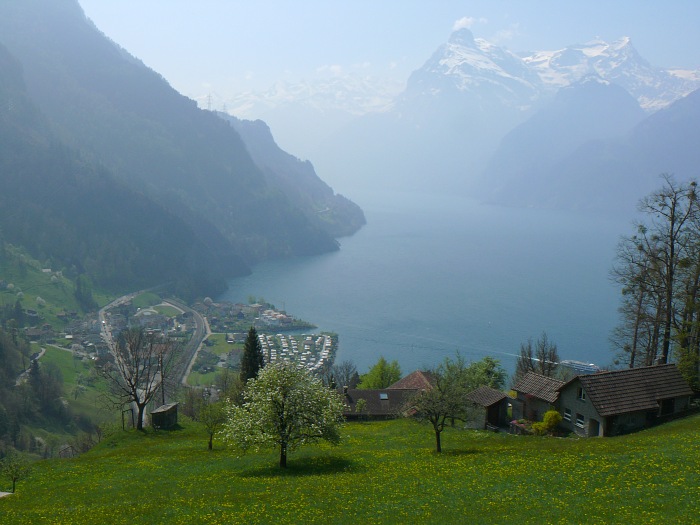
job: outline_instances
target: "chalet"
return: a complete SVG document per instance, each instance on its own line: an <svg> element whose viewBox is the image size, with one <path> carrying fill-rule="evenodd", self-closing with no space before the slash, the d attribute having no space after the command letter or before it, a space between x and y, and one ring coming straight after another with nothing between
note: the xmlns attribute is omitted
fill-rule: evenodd
<svg viewBox="0 0 700 525"><path fill-rule="evenodd" d="M545 412L556 405L559 394L559 389L565 382L532 372L527 372L522 378L517 381L513 388L516 393L516 398L512 400L513 411L512 415L513 419L527 419L533 421L537 421L541 420Z"/></svg>
<svg viewBox="0 0 700 525"><path fill-rule="evenodd" d="M342 415L348 419L359 419L363 418L380 419L389 419L398 417L402 415L406 412L406 408L412 398L418 391L414 389L351 389L343 387L343 399L346 407ZM364 406L360 412L357 401L364 400L360 407Z"/></svg>
<svg viewBox="0 0 700 525"><path fill-rule="evenodd" d="M668 364L578 376L559 387L558 407L563 419L561 426L582 436L612 436L640 429L683 414L688 411L693 392L674 364Z"/></svg>
<svg viewBox="0 0 700 525"><path fill-rule="evenodd" d="M432 388L435 380L432 374L427 371L416 371L384 389L355 389L343 388L343 395L346 407L343 415L348 419L366 418L377 419L387 419L410 414L410 403L412 398L420 392ZM357 402L362 399L364 407L361 413L357 410Z"/></svg>
<svg viewBox="0 0 700 525"><path fill-rule="evenodd" d="M478 428L495 430L505 425L507 421L507 410L510 399L505 393L487 386L482 386L467 394L467 398L477 409L477 413L476 423Z"/></svg>
<svg viewBox="0 0 700 525"><path fill-rule="evenodd" d="M395 389L429 390L434 386L435 378L431 372L418 370L401 379L387 388Z"/></svg>

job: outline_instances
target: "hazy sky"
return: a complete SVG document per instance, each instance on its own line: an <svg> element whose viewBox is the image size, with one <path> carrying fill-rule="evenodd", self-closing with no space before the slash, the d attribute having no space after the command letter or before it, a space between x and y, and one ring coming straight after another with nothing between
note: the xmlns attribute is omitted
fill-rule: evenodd
<svg viewBox="0 0 700 525"><path fill-rule="evenodd" d="M447 40L456 23L470 26L475 35L500 44L514 51L556 49L598 37L609 41L629 35L636 49L655 66L700 68L700 2L693 0L667 2L636 0L606 1L494 0L477 1L361 0L345 1L321 0L79 0L86 13L103 32L161 74L179 91L193 98L211 92L225 98L242 91L267 89L277 80L298 81L311 79L320 73L360 73L403 81L427 60L436 48Z"/></svg>

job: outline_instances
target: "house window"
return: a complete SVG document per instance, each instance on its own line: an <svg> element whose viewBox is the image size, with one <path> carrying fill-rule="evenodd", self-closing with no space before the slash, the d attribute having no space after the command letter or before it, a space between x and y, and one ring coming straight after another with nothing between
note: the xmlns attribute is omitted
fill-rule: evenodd
<svg viewBox="0 0 700 525"><path fill-rule="evenodd" d="M584 416L581 414L577 413L576 416L576 426L582 428L584 427Z"/></svg>
<svg viewBox="0 0 700 525"><path fill-rule="evenodd" d="M586 400L586 396L585 392L582 387L579 387L578 390L578 399L584 401Z"/></svg>
<svg viewBox="0 0 700 525"><path fill-rule="evenodd" d="M569 408L565 408L563 418L565 421L569 421L570 422L572 417L572 413L570 409Z"/></svg>
<svg viewBox="0 0 700 525"><path fill-rule="evenodd" d="M380 401L381 400L388 400L388 393L383 392L379 394Z"/></svg>

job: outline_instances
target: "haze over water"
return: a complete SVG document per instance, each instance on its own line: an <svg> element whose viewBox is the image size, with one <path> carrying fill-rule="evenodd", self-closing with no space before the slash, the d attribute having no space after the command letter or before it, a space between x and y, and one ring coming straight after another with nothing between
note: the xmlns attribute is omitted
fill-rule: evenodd
<svg viewBox="0 0 700 525"><path fill-rule="evenodd" d="M352 196L364 209L369 223L353 237L341 239L341 250L331 254L265 263L255 267L251 276L231 280L229 290L220 299L245 303L249 296L262 297L293 315L318 325L320 331L338 332L340 344L336 361L352 359L362 373L381 356L398 360L404 373L437 365L445 356L454 356L457 350L469 360L477 360L489 355L499 358L504 367L512 373L521 341L538 338L544 330L558 346L560 357L607 365L615 358L607 338L617 322L619 291L608 277L619 236L629 232L632 218L618 218L576 212L508 208L485 205L459 197L393 193Z"/></svg>

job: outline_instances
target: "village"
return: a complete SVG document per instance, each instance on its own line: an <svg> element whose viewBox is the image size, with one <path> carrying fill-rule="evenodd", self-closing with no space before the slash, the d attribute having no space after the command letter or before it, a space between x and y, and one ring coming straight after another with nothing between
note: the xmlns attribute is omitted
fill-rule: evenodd
<svg viewBox="0 0 700 525"><path fill-rule="evenodd" d="M118 333L128 326L138 326L179 338L200 349L194 369L214 374L222 368L238 369L241 349L250 327L256 328L265 363L294 362L317 374L323 374L333 366L338 346L338 334L284 333L313 328L312 324L297 319L267 303L257 302L250 304L218 302L206 299L189 307L170 301L164 302L154 293L150 305L138 306L144 300L137 293L116 300L96 314L80 318L74 313L66 314L64 331L56 333L32 311L26 311L26 318L34 323L25 329L28 339L40 344L57 344L73 352L75 356L100 360L109 359L110 338L104 336ZM646 367L602 373L596 365L563 360L560 365L571 368L571 379L564 381L530 372L513 384L511 393L484 387L470 394L470 401L484 412L476 418L476 427L518 433L529 432L528 423L541 419L546 411L553 408L561 413L561 429L579 436L605 436L622 434L694 412L697 408L691 404L692 391L674 365ZM408 398L419 391L432 388L431 372L415 371L395 384L381 390L346 388L343 393L346 405L345 416L350 419L361 417L385 419L397 416ZM219 333L229 349L210 355L211 333ZM356 406L359 399L363 408L359 412ZM206 321L207 330L198 329ZM207 365L206 355L213 359Z"/></svg>

